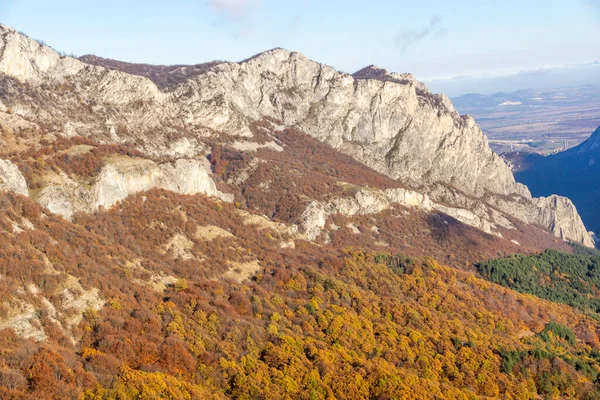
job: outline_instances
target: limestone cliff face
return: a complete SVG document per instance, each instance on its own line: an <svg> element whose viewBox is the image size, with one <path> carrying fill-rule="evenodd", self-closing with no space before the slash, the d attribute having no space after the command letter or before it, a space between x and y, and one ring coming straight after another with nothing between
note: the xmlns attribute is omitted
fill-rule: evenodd
<svg viewBox="0 0 600 400"><path fill-rule="evenodd" d="M538 206L536 211L541 213L538 217L532 219L537 223L541 223L541 225L549 228L552 233L566 240L570 240L590 246L594 244L593 239L587 230L581 228L584 223L572 225L574 221L581 221L581 220L574 205L570 199L555 195L547 197L534 198L534 204Z"/></svg>
<svg viewBox="0 0 600 400"><path fill-rule="evenodd" d="M55 128L51 134L87 136L116 143L131 141L135 138L145 139L147 152L161 150L167 154L173 144L171 154L181 156L189 154L177 154L178 145L164 140L164 131L175 132L175 127L181 122L169 119L168 112L173 104L167 100L169 96L159 90L153 82L142 77L86 64L70 57L59 56L53 49L0 24L0 77L2 81L3 109L9 109L12 115L25 121L32 121Z"/></svg>
<svg viewBox="0 0 600 400"><path fill-rule="evenodd" d="M36 41L22 35L10 28L3 26L0 30L0 34L2 38L0 42L0 71L5 74L16 78L24 82L26 81L38 83L44 80L47 75L51 75L57 79L74 74L80 71L85 65L71 58L62 58L54 51L50 48L42 45Z"/></svg>
<svg viewBox="0 0 600 400"><path fill-rule="evenodd" d="M250 123L268 116L280 120L284 126L294 126L380 172L406 184L445 207L466 209L478 218L461 217L487 229L504 223L506 214L526 222L539 225L564 238L588 245L593 243L574 208L567 200L546 201L533 199L525 186L516 183L510 169L489 147L486 138L471 117L458 115L447 97L433 94L409 74L395 74L373 67L366 68L351 76L310 60L301 54L279 49L266 52L241 63L222 63L165 91L161 91L147 78L85 64L67 57L60 57L50 49L6 27L0 26L0 74L31 85L27 99L8 83L3 104L13 110L13 114L29 121L51 122L58 127L56 134L93 136L109 142L136 142L145 152L193 157L204 148L198 141L217 132L251 138ZM170 140L170 133L184 131L184 139ZM111 196L97 195L110 201Z"/></svg>
<svg viewBox="0 0 600 400"><path fill-rule="evenodd" d="M27 186L25 179L19 170L14 164L9 161L0 159L0 191L11 191L25 196L29 196Z"/></svg>
<svg viewBox="0 0 600 400"><path fill-rule="evenodd" d="M459 116L447 97L434 95L409 75L385 74L376 79L361 78L364 74L353 77L312 61L300 54L278 49L263 54L245 63L219 65L211 72L189 81L181 87L177 93L191 116L199 118L216 130L244 132L244 119L259 119L265 116L281 119L287 126L296 126L320 140L385 174L412 186L419 187L432 183L441 182L460 188L469 194L480 196L487 192L506 194L511 193L528 196L527 188L515 182L511 172L500 158L490 150L487 140L472 118ZM193 92L195 96L183 96L187 92Z"/></svg>
<svg viewBox="0 0 600 400"><path fill-rule="evenodd" d="M240 64L232 63L216 66L212 72L187 82L186 89L199 93L198 97L183 100L193 116L195 109L211 116L207 121L214 129L243 132L244 119L258 119L265 116L281 119L285 125L299 127L316 138L353 157L380 172L431 195L438 200L432 187L442 185L451 188L457 197L482 199L496 208L485 213L498 214L498 210L524 221L542 226L563 238L592 246L593 242L572 204L566 199L550 202L533 199L525 186L515 182L509 167L489 148L487 140L472 118L458 115L447 97L431 94L424 85L408 75L391 74L371 67L351 76L309 60L301 54L277 49ZM466 210L456 215L462 221L489 231L494 224L493 220ZM456 207L447 207L448 212Z"/></svg>
<svg viewBox="0 0 600 400"><path fill-rule="evenodd" d="M356 192L355 197L337 198L325 203L314 201L309 204L301 217L305 235L308 239L313 240L317 238L325 227L329 216L336 214L341 214L347 216L376 214L391 208L394 204L426 211L438 211L450 216L463 223L477 228L486 233L501 236L497 231L498 225L490 219L489 215L481 216L471 210L444 205L433 202L428 196L411 190L401 188L382 190L364 188Z"/></svg>
<svg viewBox="0 0 600 400"><path fill-rule="evenodd" d="M43 188L37 198L40 203L51 211L70 219L76 211L93 212L101 207L108 208L130 195L155 188L159 188L183 194L194 194L201 193L219 198L225 201L233 201L233 196L222 193L218 190L210 176L208 166L199 161L184 159L177 160L174 164L167 163L159 165L150 160L119 157L110 160L100 173L91 187L76 182L63 174L51 177L51 183Z"/></svg>

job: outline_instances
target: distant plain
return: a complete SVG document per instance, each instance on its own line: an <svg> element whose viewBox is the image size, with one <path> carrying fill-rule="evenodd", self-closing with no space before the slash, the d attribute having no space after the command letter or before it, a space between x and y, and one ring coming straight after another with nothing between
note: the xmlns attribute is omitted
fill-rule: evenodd
<svg viewBox="0 0 600 400"><path fill-rule="evenodd" d="M492 95L468 94L453 98L453 104L459 113L472 115L489 139L491 148L499 153L514 150L534 152L549 154L575 146L587 139L600 124L600 85L585 85L585 86L551 89L530 89L507 93L500 92Z"/></svg>

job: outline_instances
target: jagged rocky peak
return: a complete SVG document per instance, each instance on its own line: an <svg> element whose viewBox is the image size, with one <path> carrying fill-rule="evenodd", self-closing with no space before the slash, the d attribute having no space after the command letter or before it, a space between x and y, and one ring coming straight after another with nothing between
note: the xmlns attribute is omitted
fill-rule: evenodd
<svg viewBox="0 0 600 400"><path fill-rule="evenodd" d="M328 143L338 150L351 155L381 172L412 185L420 185L441 182L462 188L469 193L481 195L486 191L498 193L526 195L526 189L515 183L509 170L501 159L490 150L485 137L471 118L458 116L448 99L420 89L425 85L401 81L353 77L336 71L332 68L312 61L297 53L278 50L262 54L245 63L229 65L214 76L210 74L200 79L214 82L221 87L215 91L229 99L227 118L217 120L220 124L214 127L221 130L234 130L245 123L236 118L235 114L241 114L247 118L256 119L264 115L280 119L287 125L296 125L318 139ZM377 76L384 74L376 71Z"/></svg>
<svg viewBox="0 0 600 400"><path fill-rule="evenodd" d="M77 91L84 91L95 100L111 103L119 103L135 101L139 101L139 96L145 96L146 100L161 100L161 95L155 84L149 80L139 76L124 73L120 71L111 71L84 63L72 57L61 55L52 48L13 29L4 25L0 25L0 72L11 78L34 85L65 83L67 79L71 79L69 91L71 95L75 95Z"/></svg>
<svg viewBox="0 0 600 400"><path fill-rule="evenodd" d="M277 47L272 49L260 52L237 63L242 64L247 63L254 60L263 59L268 59L272 57L282 59L288 59L294 53L302 57L306 58L302 53L294 52L288 50L280 47Z"/></svg>
<svg viewBox="0 0 600 400"><path fill-rule="evenodd" d="M439 107L443 108L450 113L455 113L455 110L450 99L445 94L433 94L430 90L424 83L418 80L415 76L410 73L402 73L390 72L383 68L374 65L370 65L352 74L353 78L358 79L369 79L400 84L413 86L416 90L416 94L422 98L427 98L430 102L435 104ZM471 118L466 116L463 118Z"/></svg>
<svg viewBox="0 0 600 400"><path fill-rule="evenodd" d="M385 79L388 75L388 71L385 69L371 64L355 72L352 76L357 79Z"/></svg>
<svg viewBox="0 0 600 400"><path fill-rule="evenodd" d="M427 87L423 83L419 81L410 73L390 73L385 69L371 64L352 74L353 78L358 79L370 79L393 82L401 84L410 84L418 86L419 89L426 93L431 93Z"/></svg>
<svg viewBox="0 0 600 400"><path fill-rule="evenodd" d="M66 76L75 74L83 68L83 64L76 60L70 57L63 57L51 48L18 32L14 29L4 25L0 25L0 72L24 82L38 82L50 76L56 79L61 79Z"/></svg>

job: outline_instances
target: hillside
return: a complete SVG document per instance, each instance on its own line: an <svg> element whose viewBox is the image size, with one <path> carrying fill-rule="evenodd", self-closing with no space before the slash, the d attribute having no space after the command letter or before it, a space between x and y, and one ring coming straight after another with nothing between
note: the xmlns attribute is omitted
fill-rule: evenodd
<svg viewBox="0 0 600 400"><path fill-rule="evenodd" d="M37 398L74 398L83 391L86 398L139 398L146 396L182 398L287 398L378 398L382 397L437 398L468 398L476 395L526 398L528 393L560 393L593 398L599 369L595 351L599 346L596 320L573 308L522 295L478 279L473 274L441 266L430 258L392 257L387 251L343 250L296 240L294 246L282 246L291 236L226 204L222 206L200 195L193 197L154 191L133 197L109 212L76 216L73 223L46 213L29 199L12 195L3 196L3 267L4 328L13 328L2 335L0 389L3 398L20 398L26 392ZM566 339L551 322L568 327ZM15 312L39 308L40 313ZM547 331L556 332L556 338L548 338Z"/></svg>
<svg viewBox="0 0 600 400"><path fill-rule="evenodd" d="M8 27L0 26L0 385L0 399L357 399L598 398L600 394L600 326L597 310L497 283L477 266L512 257L539 257L548 248L566 258L594 245L570 199L554 196L533 199L526 187L516 182L508 166L492 150L472 118L457 114L447 97L433 94L409 74L396 74L371 66L351 76L279 48L240 62L167 67L134 64L88 56L78 60L66 57ZM580 275L591 282L568 293L596 305L595 275Z"/></svg>
<svg viewBox="0 0 600 400"><path fill-rule="evenodd" d="M516 166L515 177L519 182L527 185L534 196L543 196L551 193L569 197L575 204L584 222L589 229L595 232L600 232L600 213L597 206L600 201L600 127L589 138L580 145L555 155L544 157L538 155L510 154L505 156Z"/></svg>
<svg viewBox="0 0 600 400"><path fill-rule="evenodd" d="M505 258L483 262L478 265L478 270L485 278L523 293L529 293L545 299L570 305L598 318L597 314L600 310L600 300L597 295L600 291L600 278L599 274L600 258L600 253L582 254L568 254L552 250L547 250L541 254L529 256L517 255Z"/></svg>

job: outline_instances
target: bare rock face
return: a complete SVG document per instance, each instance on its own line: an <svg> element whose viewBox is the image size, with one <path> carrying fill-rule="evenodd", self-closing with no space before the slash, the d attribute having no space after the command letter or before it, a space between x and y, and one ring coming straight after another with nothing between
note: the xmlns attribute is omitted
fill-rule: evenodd
<svg viewBox="0 0 600 400"><path fill-rule="evenodd" d="M501 236L497 229L497 225L489 220L487 215L481 216L467 209L452 207L435 203L426 195L410 190L399 188L384 191L362 188L352 197L337 198L325 203L314 201L309 204L301 216L305 237L314 241L321 233L326 226L329 216L339 214L347 216L362 215L370 215L379 213L390 208L395 204L410 208L415 208L426 212L435 211L446 214L467 225L472 226L489 234Z"/></svg>
<svg viewBox="0 0 600 400"><path fill-rule="evenodd" d="M93 212L101 208L109 208L130 195L155 188L159 188L183 194L196 194L201 193L219 198L225 201L233 201L233 196L219 192L209 174L209 170L207 165L197 160L181 159L172 164L168 163L159 165L149 160L124 157L115 157L108 162L96 179L92 187L88 187L72 180L64 174L53 177L52 182L43 188L36 200L51 211L68 219L77 211Z"/></svg>
<svg viewBox="0 0 600 400"><path fill-rule="evenodd" d="M48 319L67 337L75 344L77 340L73 335L73 329L82 321L84 312L91 310L100 310L105 303L97 288L87 290L82 287L78 279L71 275L67 275L66 279L62 282L56 290L54 296L58 301L56 306L41 294L41 290L33 283L18 291L19 297L13 298L11 302L6 302L2 304L8 311L7 315L0 319L0 329L13 329L18 336L36 341L42 341L47 339L47 333L41 322L41 315L39 306L40 302L46 311Z"/></svg>
<svg viewBox="0 0 600 400"><path fill-rule="evenodd" d="M56 133L67 136L88 136L118 143L144 138L146 143L147 151L169 151L169 144L164 139L164 132L176 132L175 127L181 122L168 119L169 107L174 105L166 100L168 96L157 88L155 84L146 78L90 65L70 57L60 56L51 48L21 34L9 27L0 25L0 76L3 80L3 106L11 110L12 115L22 119L53 127ZM4 103L4 98L11 100Z"/></svg>
<svg viewBox="0 0 600 400"><path fill-rule="evenodd" d="M538 217L533 219L537 222L541 220L541 225L548 227L551 232L564 239L584 244L585 246L594 247L594 240L585 228L582 223L573 223L581 220L573 203L567 198L553 195L549 197L542 197L534 199L540 213Z"/></svg>
<svg viewBox="0 0 600 400"><path fill-rule="evenodd" d="M5 74L16 78L24 82L38 82L43 81L46 75L51 75L57 79L60 79L66 76L75 74L85 66L81 63L77 62L71 58L62 58L52 49L16 32L14 29L3 27L0 31L2 38L0 42L0 71Z"/></svg>
<svg viewBox="0 0 600 400"><path fill-rule="evenodd" d="M9 161L5 160L0 160L0 191L11 191L25 196L29 196L28 191L27 185L25 179L22 174L19 170L18 167Z"/></svg>
<svg viewBox="0 0 600 400"><path fill-rule="evenodd" d="M442 201L431 187L443 185L451 189L459 200L445 209L458 219L491 233L494 222L489 214L505 213L532 224L537 224L564 238L590 246L594 244L574 208L558 206L568 201L547 202L533 199L526 186L516 183L509 167L489 148L487 139L471 117L458 115L447 97L432 94L425 86L409 75L390 74L383 70L369 71L364 70L352 76L337 72L331 68L311 61L302 55L279 49L263 54L245 63L219 65L214 71L187 83L195 91L208 86L218 98L229 99L215 107L215 99L194 98L193 108L212 115L207 121L216 129L241 131L244 126L243 118L256 119L265 116L281 119L286 125L299 127L316 138L349 155L380 172L431 195L434 200ZM486 217L466 210L454 214L452 210L474 197L482 200L470 205L479 209L486 208L485 203L492 203L497 210L486 210ZM564 212L568 208L575 212Z"/></svg>
<svg viewBox="0 0 600 400"><path fill-rule="evenodd" d="M411 207L416 207L423 210L428 211L432 209L434 205L428 195L419 193L415 191L402 189L389 189L385 191L387 197L391 203L395 203L400 204Z"/></svg>
<svg viewBox="0 0 600 400"><path fill-rule="evenodd" d="M207 124L215 129L230 131L240 130L244 125L243 118L258 119L265 115L282 120L288 126L297 126L318 139L393 178L415 187L440 182L460 188L469 194L480 196L486 192L528 195L527 189L515 182L511 172L500 157L491 151L485 137L472 118L459 116L446 97L432 94L424 85L408 75L386 74L377 79L356 78L310 60L300 54L279 49L263 54L245 63L215 66L214 71L189 82L181 91L191 88L203 96L181 99L187 107L194 107L189 114L211 113ZM216 102L216 97L224 98L220 106Z"/></svg>
<svg viewBox="0 0 600 400"><path fill-rule="evenodd" d="M132 194L155 188L160 188L183 194L193 194L202 193L229 201L233 201L230 197L218 191L209 174L209 167L198 160L179 159L173 164L169 163L158 165L151 161L126 158L117 158L104 167L93 189L94 204L90 205L94 208L102 207L108 208Z"/></svg>
<svg viewBox="0 0 600 400"><path fill-rule="evenodd" d="M543 227L566 239L589 245L593 242L575 210L567 200L533 200L526 186L516 183L509 167L489 148L487 139L471 117L458 115L447 96L433 94L410 74L396 74L374 67L368 67L352 75L339 72L330 67L311 61L301 54L279 49L266 52L241 63L223 63L215 65L163 92L147 78L83 63L67 57L60 57L53 50L0 25L0 74L10 79L4 85L3 107L11 108L14 116L55 126L57 135L83 135L114 143L138 143L140 150L153 154L195 157L204 147L195 141L216 133L244 137L245 148L252 141L251 122L268 116L282 121L283 126L297 127L319 140L384 174L400 181L444 207L468 210L472 215L460 214L461 218L490 230L497 225L507 226L505 214ZM120 183L98 196L109 203L121 194ZM25 92L10 80L29 83ZM172 133L182 133L184 138L170 139ZM146 184L121 183L130 187ZM143 179L162 179L149 176Z"/></svg>

